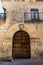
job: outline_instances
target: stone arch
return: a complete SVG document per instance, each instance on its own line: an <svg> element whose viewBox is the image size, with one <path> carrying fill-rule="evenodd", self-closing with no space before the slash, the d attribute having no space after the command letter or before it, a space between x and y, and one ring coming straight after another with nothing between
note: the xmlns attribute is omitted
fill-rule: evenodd
<svg viewBox="0 0 43 65"><path fill-rule="evenodd" d="M23 58L31 58L31 54L30 43L30 37L27 32L23 30L20 30L16 32L13 36L13 40L12 51L12 57L13 59L20 58L20 59Z"/></svg>

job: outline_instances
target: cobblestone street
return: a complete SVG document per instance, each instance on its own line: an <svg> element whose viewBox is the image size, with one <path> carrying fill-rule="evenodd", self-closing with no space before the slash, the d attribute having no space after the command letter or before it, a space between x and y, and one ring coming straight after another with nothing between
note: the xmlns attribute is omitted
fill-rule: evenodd
<svg viewBox="0 0 43 65"><path fill-rule="evenodd" d="M22 59L18 60L18 59L13 62L0 62L0 65L43 65L43 60L30 60L26 59L22 60L24 59L20 60Z"/></svg>

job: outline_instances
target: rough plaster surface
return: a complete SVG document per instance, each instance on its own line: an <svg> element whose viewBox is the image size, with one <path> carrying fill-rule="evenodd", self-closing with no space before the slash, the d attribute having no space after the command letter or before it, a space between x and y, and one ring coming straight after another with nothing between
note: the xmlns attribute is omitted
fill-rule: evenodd
<svg viewBox="0 0 43 65"><path fill-rule="evenodd" d="M24 26L23 30L27 32L30 36L30 40L31 52L31 59L43 59L43 22L39 23L24 23L24 12L30 12L30 9L33 8L38 8L40 12L43 12L43 6L42 8L43 3L25 3L27 2L23 3L25 2L20 3L22 2L16 3L17 2L13 3L14 2L10 3L12 2L8 3L5 3L4 1L3 6L5 9L6 7L7 18L6 16L6 21L3 25L3 22L1 26L0 24L0 58L4 58L7 57L11 58L12 56L12 45L13 43L12 42L14 33L19 30L19 24L23 24ZM35 4L36 4L36 5L35 6ZM41 17L40 18L41 20Z"/></svg>

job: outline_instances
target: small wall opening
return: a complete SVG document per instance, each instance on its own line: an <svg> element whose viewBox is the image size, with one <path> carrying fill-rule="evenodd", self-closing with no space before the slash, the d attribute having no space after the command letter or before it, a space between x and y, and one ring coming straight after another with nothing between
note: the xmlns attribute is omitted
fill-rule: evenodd
<svg viewBox="0 0 43 65"><path fill-rule="evenodd" d="M23 59L29 58L30 59L31 58L31 54L30 43L30 37L27 32L23 31L24 30L20 30L16 32L13 36L13 40L12 51L12 58L15 59L20 59L18 58Z"/></svg>

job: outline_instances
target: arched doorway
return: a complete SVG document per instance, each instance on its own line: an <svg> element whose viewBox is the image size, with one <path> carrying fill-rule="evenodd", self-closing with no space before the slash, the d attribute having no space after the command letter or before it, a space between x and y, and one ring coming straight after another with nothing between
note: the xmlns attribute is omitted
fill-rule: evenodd
<svg viewBox="0 0 43 65"><path fill-rule="evenodd" d="M17 59L21 58L19 59L24 58L22 59L26 58L30 58L31 56L30 43L30 37L27 32L23 31L24 30L20 30L16 32L13 37L13 41L12 54L12 58L14 59L16 59L19 58Z"/></svg>

